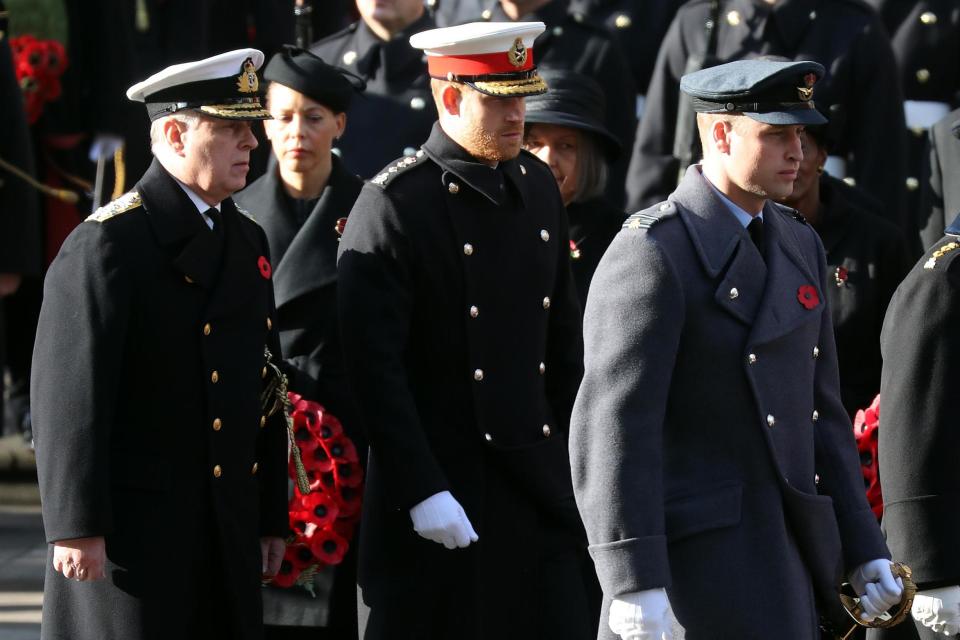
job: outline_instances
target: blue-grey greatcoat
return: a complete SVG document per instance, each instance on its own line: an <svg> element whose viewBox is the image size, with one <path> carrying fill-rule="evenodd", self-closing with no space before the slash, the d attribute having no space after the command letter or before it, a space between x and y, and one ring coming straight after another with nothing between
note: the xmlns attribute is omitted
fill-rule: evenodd
<svg viewBox="0 0 960 640"><path fill-rule="evenodd" d="M889 555L865 498L851 426L840 400L833 331L823 292L826 285L824 251L816 233L791 210L769 202L764 208L766 263L747 234L694 165L668 201L629 218L595 271L584 316L585 374L571 419L570 448L574 489L605 598L664 586L688 640L768 638L807 640L818 638L816 592L829 594L842 562L844 570ZM801 288L812 287L807 305L800 303Z"/></svg>

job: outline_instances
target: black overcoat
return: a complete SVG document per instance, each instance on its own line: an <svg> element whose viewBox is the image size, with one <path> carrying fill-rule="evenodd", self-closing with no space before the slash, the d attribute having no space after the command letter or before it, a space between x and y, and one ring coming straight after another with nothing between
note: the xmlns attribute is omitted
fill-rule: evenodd
<svg viewBox="0 0 960 640"><path fill-rule="evenodd" d="M567 422L581 371L580 313L570 273L568 228L556 183L546 166L526 151L493 169L474 160L437 126L416 156L398 162L365 186L350 216L338 258L341 325L346 362L371 445L361 533L359 578L364 601L370 610L365 638L431 638L582 637L592 627L582 577L585 540L572 498L567 451ZM449 550L414 533L408 509L430 496L446 489L460 502L480 538L466 549Z"/></svg>
<svg viewBox="0 0 960 640"><path fill-rule="evenodd" d="M626 215L622 210L601 198L571 203L567 206L571 245L571 261L573 276L581 307L585 305L590 283L597 266L610 243L620 230Z"/></svg>
<svg viewBox="0 0 960 640"><path fill-rule="evenodd" d="M332 156L332 169L326 188L307 210L285 193L275 161L272 156L266 174L234 196L236 202L250 213L265 231L275 264L273 278L280 341L284 356L283 368L290 381L290 389L320 404L338 418L363 457L366 447L365 438L358 425L354 400L345 376L339 335L336 292L336 260L340 234L337 230L338 220L347 217L362 187L362 180L347 171L336 156ZM355 553L351 553L330 575L321 579L322 586L333 591L317 591L317 597L312 597L304 590L271 588L264 592L265 620L276 625L325 627L338 633L356 633L356 610Z"/></svg>
<svg viewBox="0 0 960 640"><path fill-rule="evenodd" d="M827 283L823 249L814 231L793 211L768 202L763 211L767 257L764 263L751 238L693 165L668 201L631 217L609 247L594 276L584 317L585 373L573 413L570 446L574 486L605 597L664 586L688 640L726 640L775 637L787 640L813 640L819 637L812 586L830 588L841 557L846 569L888 554L875 519L866 502L851 426L840 400L832 324L822 295ZM600 637L609 637L609 629L601 623Z"/></svg>
<svg viewBox="0 0 960 640"><path fill-rule="evenodd" d="M923 192L918 223L922 244L925 249L929 249L941 236L945 228L960 211L960 182L957 178L960 174L960 109L956 109L934 125L929 133L927 161L923 173L922 186Z"/></svg>
<svg viewBox="0 0 960 640"><path fill-rule="evenodd" d="M859 0L780 0L772 7L753 0L723 0L717 30L716 64L758 55L777 55L797 60L815 60L824 66L827 74L816 85L814 99L818 108L828 112L840 135L831 154L853 158L847 172L861 186L885 203L885 214L902 228L915 231L913 218L907 219L905 179L906 136L902 92L890 69L897 67L890 42L875 11ZM703 54L708 49L704 25L710 16L710 1L694 0L681 7L665 36L647 93L645 112L638 128L626 185L628 210L638 210L665 198L678 182L678 162L673 155L680 79L691 56Z"/></svg>
<svg viewBox="0 0 960 640"><path fill-rule="evenodd" d="M267 244L263 231L228 199L222 202L219 231L208 229L188 196L156 160L132 192L90 217L70 234L47 274L33 363L33 418L45 532L48 542L83 537L106 536L106 580L80 583L68 580L47 565L41 637L60 640L153 639L212 637L252 639L261 637L259 537L286 533L286 430L280 415L265 420L261 407L265 344L279 357Z"/></svg>
<svg viewBox="0 0 960 640"><path fill-rule="evenodd" d="M388 42L381 40L361 19L343 30L312 45L309 50L331 64L341 66L364 78L367 83L366 90L352 100L347 113L347 128L334 147L348 169L364 178L372 177L394 158L412 155L429 134L436 116L424 54L410 46L408 39L412 34L434 28L433 19L425 12L423 16Z"/></svg>

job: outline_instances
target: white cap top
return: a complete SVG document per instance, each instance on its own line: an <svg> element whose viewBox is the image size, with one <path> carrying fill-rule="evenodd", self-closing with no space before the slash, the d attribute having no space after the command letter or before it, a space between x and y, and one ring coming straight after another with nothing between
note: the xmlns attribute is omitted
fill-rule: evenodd
<svg viewBox="0 0 960 640"><path fill-rule="evenodd" d="M507 52L518 38L522 40L524 47L532 48L535 38L545 30L544 22L475 22L450 27L433 29L412 35L409 40L411 47L424 50L428 56L456 56Z"/></svg>
<svg viewBox="0 0 960 640"><path fill-rule="evenodd" d="M129 88L126 93L129 100L145 103L147 97L163 90L190 83L237 76L239 70L246 59L249 57L257 70L263 65L264 54L257 49L245 48L216 55L202 60L172 65Z"/></svg>

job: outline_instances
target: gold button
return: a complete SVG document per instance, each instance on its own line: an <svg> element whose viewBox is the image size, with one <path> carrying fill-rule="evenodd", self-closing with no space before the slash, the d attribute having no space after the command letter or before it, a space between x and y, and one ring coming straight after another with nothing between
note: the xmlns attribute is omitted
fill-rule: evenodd
<svg viewBox="0 0 960 640"><path fill-rule="evenodd" d="M920 17L920 21L925 25L933 25L937 23L938 19L936 14L928 11L923 13Z"/></svg>
<svg viewBox="0 0 960 640"><path fill-rule="evenodd" d="M562 27L558 25L553 28L553 35L556 37L561 37L564 31Z"/></svg>
<svg viewBox="0 0 960 640"><path fill-rule="evenodd" d="M214 431L220 431L222 427L222 422L220 418L217 418L213 420L212 427Z"/></svg>
<svg viewBox="0 0 960 640"><path fill-rule="evenodd" d="M220 465L215 465L213 469L213 473L214 477L219 478L221 477L222 473L222 469Z"/></svg>
<svg viewBox="0 0 960 640"><path fill-rule="evenodd" d="M484 373L482 369L476 369L473 376L475 381L482 381L484 377Z"/></svg>
<svg viewBox="0 0 960 640"><path fill-rule="evenodd" d="M470 256L473 254L474 250L473 245L469 243L465 243L463 247L463 251L466 256Z"/></svg>
<svg viewBox="0 0 960 640"><path fill-rule="evenodd" d="M189 276L185 275L184 278L185 282L189 284L193 284L194 282L194 280Z"/></svg>
<svg viewBox="0 0 960 640"><path fill-rule="evenodd" d="M632 25L632 21L629 15L625 14L619 14L615 19L615 26L619 29L624 29L628 28Z"/></svg>
<svg viewBox="0 0 960 640"><path fill-rule="evenodd" d="M268 370L266 366L264 366L261 371L261 377L265 379L267 376Z"/></svg>
<svg viewBox="0 0 960 640"><path fill-rule="evenodd" d="M266 324L268 331L272 329L272 321L270 317L269 316L266 320Z"/></svg>
<svg viewBox="0 0 960 640"><path fill-rule="evenodd" d="M483 20L490 20L492 16L492 12L488 9L482 11L481 16Z"/></svg>
<svg viewBox="0 0 960 640"><path fill-rule="evenodd" d="M914 177L908 177L906 180L906 186L909 191L914 191L918 189L920 185L918 179Z"/></svg>
<svg viewBox="0 0 960 640"><path fill-rule="evenodd" d="M215 369L211 374L211 382L215 384L219 381L219 376L218 372Z"/></svg>
<svg viewBox="0 0 960 640"><path fill-rule="evenodd" d="M212 328L210 324L211 323L206 323L203 327L203 335L208 336L211 334Z"/></svg>
<svg viewBox="0 0 960 640"><path fill-rule="evenodd" d="M267 419L266 416L261 416L260 421L260 426L261 428L265 427Z"/></svg>
<svg viewBox="0 0 960 640"><path fill-rule="evenodd" d="M540 234L542 241L547 242L549 241L550 236L549 232L545 229L541 229Z"/></svg>
<svg viewBox="0 0 960 640"><path fill-rule="evenodd" d="M410 107L414 110L422 110L425 108L426 104L425 100L422 97L416 96L410 100Z"/></svg>
<svg viewBox="0 0 960 640"><path fill-rule="evenodd" d="M479 314L479 310L477 306L471 306L469 312L471 318L477 318Z"/></svg>
<svg viewBox="0 0 960 640"><path fill-rule="evenodd" d="M251 474L256 474L258 470L258 463L256 462L252 465Z"/></svg>
<svg viewBox="0 0 960 640"><path fill-rule="evenodd" d="M452 182L448 184L448 189L449 193L453 194L457 194L459 191L459 186L456 182Z"/></svg>
<svg viewBox="0 0 960 640"><path fill-rule="evenodd" d="M541 362L539 365L539 372L541 375L545 374L545 371L546 367L544 362Z"/></svg>
<svg viewBox="0 0 960 640"><path fill-rule="evenodd" d="M757 356L752 353L748 355L748 363L752 365L756 363L757 361Z"/></svg>
<svg viewBox="0 0 960 640"><path fill-rule="evenodd" d="M737 288L735 287L731 289L729 293L729 297L731 300L735 299L739 296L739 292Z"/></svg>
<svg viewBox="0 0 960 640"><path fill-rule="evenodd" d="M543 308L545 309L549 309L551 304L551 301L549 297L544 297L542 304Z"/></svg>
<svg viewBox="0 0 960 640"><path fill-rule="evenodd" d="M815 359L819 357L820 351L818 345L813 348L812 354Z"/></svg>
<svg viewBox="0 0 960 640"><path fill-rule="evenodd" d="M484 437L487 442L492 442L493 438L491 434L485 432Z"/></svg>
<svg viewBox="0 0 960 640"><path fill-rule="evenodd" d="M773 427L775 424L775 418L772 414L768 414L766 420L769 427Z"/></svg>
<svg viewBox="0 0 960 640"><path fill-rule="evenodd" d="M931 74L929 70L924 68L922 68L917 70L916 74L916 78L918 82L922 84L928 82L930 78Z"/></svg>
<svg viewBox="0 0 960 640"><path fill-rule="evenodd" d="M812 414L812 418L813 422L817 422L819 419L819 415L818 411L814 410Z"/></svg>
<svg viewBox="0 0 960 640"><path fill-rule="evenodd" d="M551 434L551 430L549 425L545 424L544 424L542 429L543 435L548 438Z"/></svg>

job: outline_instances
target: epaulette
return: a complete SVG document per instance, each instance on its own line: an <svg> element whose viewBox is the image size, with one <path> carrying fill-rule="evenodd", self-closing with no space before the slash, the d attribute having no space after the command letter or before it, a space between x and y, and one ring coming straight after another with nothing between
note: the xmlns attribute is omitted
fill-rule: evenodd
<svg viewBox="0 0 960 640"><path fill-rule="evenodd" d="M251 213L242 207L234 201L234 205L237 211L242 215L259 225L259 223L252 213Z"/></svg>
<svg viewBox="0 0 960 640"><path fill-rule="evenodd" d="M85 219L88 221L102 223L121 214L142 206L142 200L140 194L134 190L123 195L98 209Z"/></svg>
<svg viewBox="0 0 960 640"><path fill-rule="evenodd" d="M774 208L787 217L806 225L807 221L803 215L798 210L776 202L772 202Z"/></svg>
<svg viewBox="0 0 960 640"><path fill-rule="evenodd" d="M370 180L371 183L385 188L393 179L414 165L425 156L425 152L420 148L414 155L408 156L389 166L380 173Z"/></svg>
<svg viewBox="0 0 960 640"><path fill-rule="evenodd" d="M932 270L936 268L937 260L949 253L959 248L960 248L960 244L956 241L950 241L933 251L930 258L924 263L923 268L926 270Z"/></svg>
<svg viewBox="0 0 960 640"><path fill-rule="evenodd" d="M668 215L676 211L674 204L669 201L665 201L654 208L643 210L630 215L623 223L622 229L648 229Z"/></svg>

